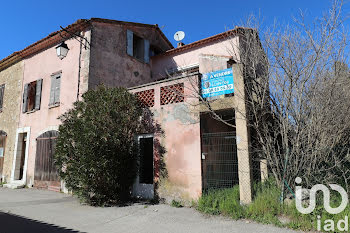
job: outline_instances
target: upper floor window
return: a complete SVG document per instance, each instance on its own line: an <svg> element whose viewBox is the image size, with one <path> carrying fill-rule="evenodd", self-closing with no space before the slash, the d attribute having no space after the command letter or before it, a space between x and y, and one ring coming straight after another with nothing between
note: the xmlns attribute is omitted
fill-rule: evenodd
<svg viewBox="0 0 350 233"><path fill-rule="evenodd" d="M23 97L23 101L22 112L24 113L29 112L40 109L41 100L42 84L43 80L41 79L25 84L24 89Z"/></svg>
<svg viewBox="0 0 350 233"><path fill-rule="evenodd" d="M134 57L143 62L148 63L149 63L150 51L150 44L149 40L144 39L138 36L131 31L129 30L127 30L127 54Z"/></svg>
<svg viewBox="0 0 350 233"><path fill-rule="evenodd" d="M5 84L1 85L0 86L0 112L2 112L3 108L4 96Z"/></svg>
<svg viewBox="0 0 350 233"><path fill-rule="evenodd" d="M57 73L59 74L52 75L51 78L51 82L50 97L49 106L55 106L60 104L60 89L61 77L61 73Z"/></svg>

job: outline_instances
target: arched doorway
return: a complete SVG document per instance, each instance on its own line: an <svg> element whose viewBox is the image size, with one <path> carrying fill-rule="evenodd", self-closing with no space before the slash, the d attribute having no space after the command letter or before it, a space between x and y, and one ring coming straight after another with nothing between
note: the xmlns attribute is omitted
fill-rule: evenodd
<svg viewBox="0 0 350 233"><path fill-rule="evenodd" d="M7 135L5 131L0 130L0 182L3 182L3 168L5 152L5 148Z"/></svg>
<svg viewBox="0 0 350 233"><path fill-rule="evenodd" d="M35 167L34 182L34 186L38 188L47 188L56 191L60 191L60 183L59 179L58 172L54 164L54 156L55 152L56 140L58 136L58 131L52 130L53 131L48 131L40 135L36 140L37 144L36 151Z"/></svg>

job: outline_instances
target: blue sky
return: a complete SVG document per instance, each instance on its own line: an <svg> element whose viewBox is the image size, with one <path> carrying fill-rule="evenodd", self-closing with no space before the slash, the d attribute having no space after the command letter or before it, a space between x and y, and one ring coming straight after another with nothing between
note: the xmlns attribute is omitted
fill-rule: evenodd
<svg viewBox="0 0 350 233"><path fill-rule="evenodd" d="M0 8L0 23L1 27L0 46L0 60L13 52L20 50L53 32L59 30L59 25L66 26L81 18L87 19L93 17L106 18L119 20L154 24L158 24L171 42L175 44L173 36L177 30L185 30L186 36L183 42L188 43L222 32L227 28L232 28L253 13L262 16L264 25L271 25L275 19L283 24L291 21L293 15L297 15L300 9L305 10L310 18L318 16L331 5L329 0L264 0L226 1L217 0L211 1L188 1L178 0L168 1L114 0L100 0L72 1L61 0L56 2L47 0L43 1L17 0L15 1L2 1Z"/></svg>

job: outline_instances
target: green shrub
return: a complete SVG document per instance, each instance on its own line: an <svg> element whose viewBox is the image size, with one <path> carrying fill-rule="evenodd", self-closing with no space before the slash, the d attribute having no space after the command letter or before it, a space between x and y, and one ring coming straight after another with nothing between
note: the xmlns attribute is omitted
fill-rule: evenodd
<svg viewBox="0 0 350 233"><path fill-rule="evenodd" d="M269 223L278 223L277 217L281 212L281 204L279 199L280 197L280 191L277 187L270 183L266 183L261 187L257 191L256 195L252 203L248 206L247 211L248 216L253 219L260 222Z"/></svg>
<svg viewBox="0 0 350 233"><path fill-rule="evenodd" d="M183 206L180 201L172 200L171 205L172 207L179 208L183 207Z"/></svg>
<svg viewBox="0 0 350 233"><path fill-rule="evenodd" d="M281 191L273 179L270 179L262 183L254 184L254 200L249 205L245 206L240 205L239 198L239 185L232 188L219 190L214 190L203 195L198 201L197 209L204 213L215 215L221 215L230 216L235 219L246 218L267 224L274 224L278 226L286 226L293 229L304 230L304 231L317 230L317 215L321 216L322 226L323 226L325 220L330 219L334 221L336 225L339 220L343 220L346 216L350 216L350 206L348 205L344 211L335 215L327 213L323 206L323 195L317 195L317 205L314 211L310 214L301 214L297 209L294 201L289 205L282 205L280 201L280 195ZM332 192L331 197L331 206L334 207L339 206L341 200L341 196L335 192ZM290 220L290 222L282 224L278 218L282 216Z"/></svg>
<svg viewBox="0 0 350 233"><path fill-rule="evenodd" d="M198 200L198 204L197 209L204 213L216 215L221 214L232 217L232 218L237 219L245 217L245 206L240 205L239 194L239 186L235 186L235 187L227 189L217 190L208 192L207 194L203 194L201 198Z"/></svg>
<svg viewBox="0 0 350 233"><path fill-rule="evenodd" d="M57 142L55 157L55 162L60 172L60 177L65 181L67 188L71 190L79 197L81 201L94 205L102 205L125 201L130 193L130 188L133 183L137 170L137 159L135 151L134 135L138 131L140 119L142 115L142 111L135 96L127 91L125 88L108 88L101 86L94 90L90 90L83 95L83 101L74 103L74 108L63 114L60 118L62 124L59 128L59 135Z"/></svg>

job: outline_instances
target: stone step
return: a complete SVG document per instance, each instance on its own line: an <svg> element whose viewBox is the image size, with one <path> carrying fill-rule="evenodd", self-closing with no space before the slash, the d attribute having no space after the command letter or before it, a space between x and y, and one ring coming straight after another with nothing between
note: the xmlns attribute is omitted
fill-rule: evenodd
<svg viewBox="0 0 350 233"><path fill-rule="evenodd" d="M25 186L24 184L12 183L7 183L9 184L4 184L3 187L13 189L20 189L25 187Z"/></svg>
<svg viewBox="0 0 350 233"><path fill-rule="evenodd" d="M59 186L48 186L48 190L51 191L60 192L61 191L61 187Z"/></svg>

